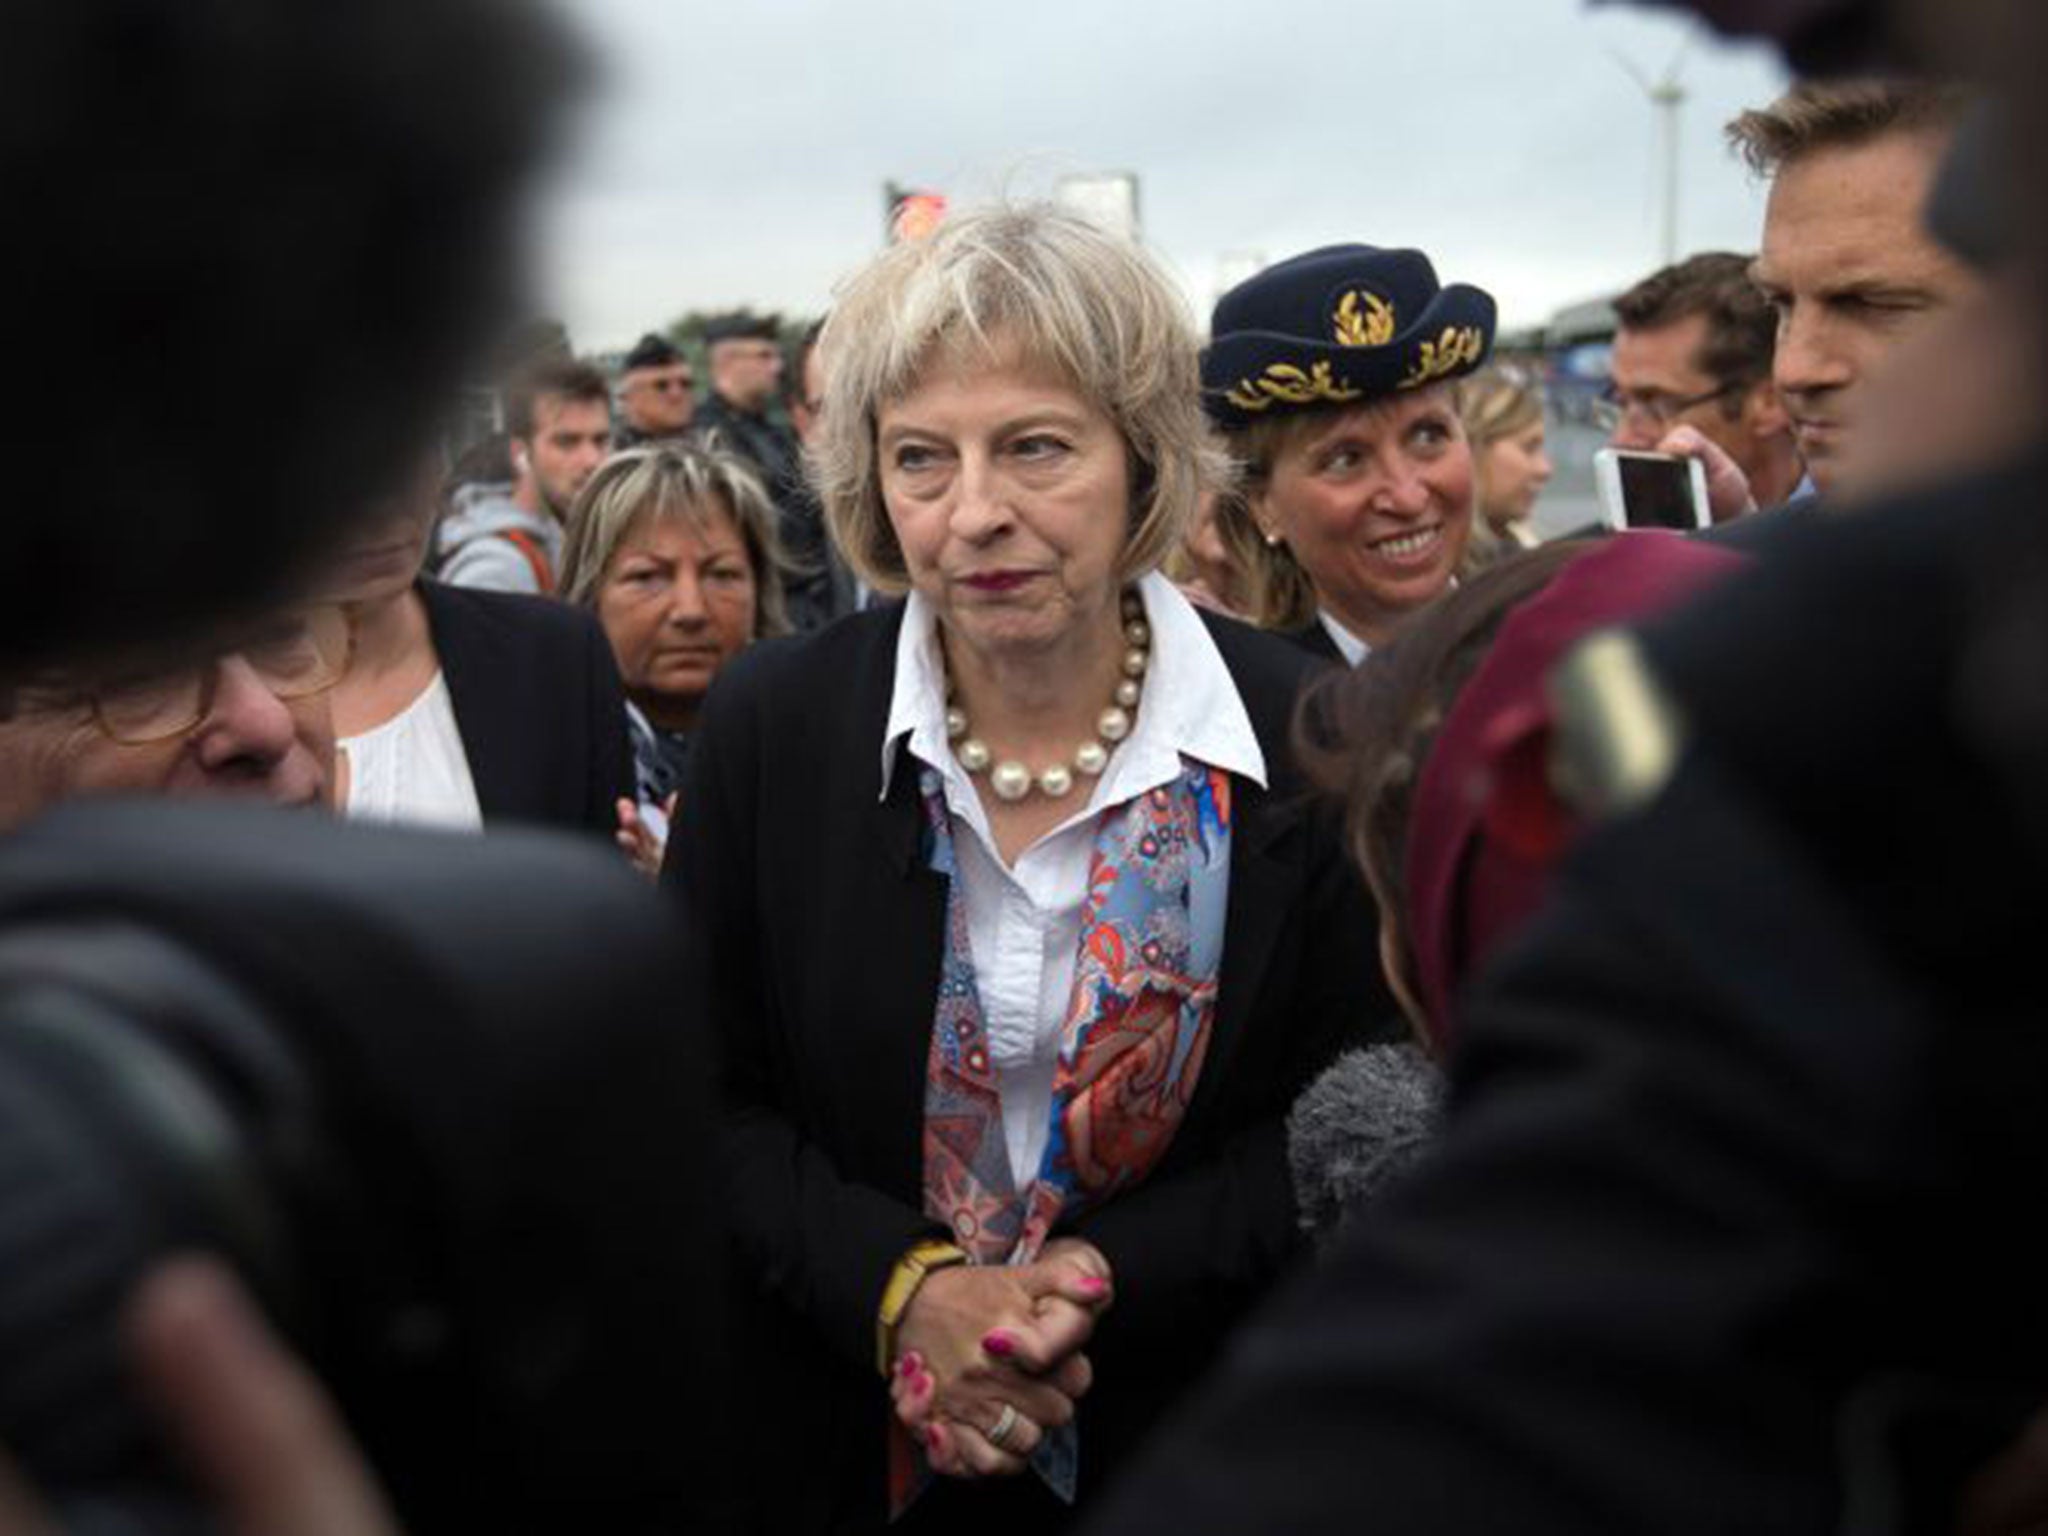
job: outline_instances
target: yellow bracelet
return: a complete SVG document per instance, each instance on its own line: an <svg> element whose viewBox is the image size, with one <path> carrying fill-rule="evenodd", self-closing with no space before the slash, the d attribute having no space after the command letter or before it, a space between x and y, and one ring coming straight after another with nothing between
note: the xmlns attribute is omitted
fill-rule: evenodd
<svg viewBox="0 0 2048 1536"><path fill-rule="evenodd" d="M926 1240L912 1247L896 1262L886 1283L877 1317L877 1370L886 1378L890 1373L894 1352L895 1332L903 1314L926 1277L931 1271L969 1262L969 1255L956 1245L940 1240Z"/></svg>

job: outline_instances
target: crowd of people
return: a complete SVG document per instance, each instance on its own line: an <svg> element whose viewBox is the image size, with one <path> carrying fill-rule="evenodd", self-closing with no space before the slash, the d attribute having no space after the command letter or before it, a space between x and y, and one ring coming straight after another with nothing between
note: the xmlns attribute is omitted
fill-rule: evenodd
<svg viewBox="0 0 2048 1536"><path fill-rule="evenodd" d="M1446 277L1395 228L1291 256L1241 281L1200 325L1139 245L1047 204L962 210L843 277L831 313L788 346L773 318L720 315L690 345L650 332L608 373L549 347L500 380L503 433L444 466L423 447L240 618L178 639L75 644L0 677L0 835L64 800L101 793L233 795L453 836L552 826L648 876L685 964L673 1022L717 1043L717 1156L679 1179L716 1183L729 1378L706 1388L741 1433L701 1528L759 1532L1159 1530L1803 1530L2020 1532L2047 1496L2048 1349L1990 1327L1924 1248L1976 1238L1946 1197L1983 1175L1966 1215L2037 1187L2043 1057L2025 1010L1997 1000L2027 939L1977 841L1992 826L2018 870L2040 864L2040 539L2013 515L2035 497L2043 396L2028 196L2005 172L2013 108L1950 71L1996 74L1978 36L1915 54L1863 7L1808 0L1776 32L1795 49L1869 47L1862 73L1806 79L1730 123L1731 169L1770 181L1754 252L1701 252L1623 293L1601 421L1613 446L1699 461L1712 528L1540 538L1531 515L1552 475L1541 370L1493 356L1498 315L1480 272ZM369 1536L391 1521L321 1401L219 1273L160 1274L140 1303L144 1362L222 1496L278 1530L303 1528L289 1497L239 1501L236 1412L289 1403L274 1473L302 1460L333 1532ZM1982 828L1900 828L1932 786L1972 797ZM1951 1025L2008 1073L1991 1085L1958 1067ZM1905 53L1942 70L1871 72Z"/></svg>

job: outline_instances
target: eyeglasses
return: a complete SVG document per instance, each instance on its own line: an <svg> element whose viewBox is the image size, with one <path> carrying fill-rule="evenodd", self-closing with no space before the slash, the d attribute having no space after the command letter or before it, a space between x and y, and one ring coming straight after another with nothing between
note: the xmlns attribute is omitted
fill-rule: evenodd
<svg viewBox="0 0 2048 1536"><path fill-rule="evenodd" d="M1631 416L1640 416L1655 426L1666 427L1685 411L1721 399L1748 386L1749 381L1728 381L1708 391L1689 397L1672 396L1658 391L1623 392L1610 382L1594 403L1594 423L1603 430L1612 432Z"/></svg>
<svg viewBox="0 0 2048 1536"><path fill-rule="evenodd" d="M100 678L85 690L95 724L110 739L124 745L145 745L183 735L201 723L212 708L222 662L234 657L246 662L264 688L281 701L309 697L333 687L348 671L355 637L348 613L340 606L324 606L290 612L264 623L220 649L180 665Z"/></svg>

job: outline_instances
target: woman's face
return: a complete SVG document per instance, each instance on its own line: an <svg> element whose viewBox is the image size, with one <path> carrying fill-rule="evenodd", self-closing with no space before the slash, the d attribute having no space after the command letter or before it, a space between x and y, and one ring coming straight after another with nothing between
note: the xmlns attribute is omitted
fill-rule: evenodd
<svg viewBox="0 0 2048 1536"><path fill-rule="evenodd" d="M756 574L747 547L730 514L721 506L709 506L702 527L681 516L641 516L620 542L606 567L597 592L596 611L614 650L626 693L659 727L687 730L720 668L751 641L757 631L758 601Z"/></svg>
<svg viewBox="0 0 2048 1536"><path fill-rule="evenodd" d="M1129 524L1131 483L1127 450L1115 422L1053 371L1020 360L937 362L911 392L881 409L876 427L882 496L914 587L933 604L950 637L984 654L1050 655L1114 629L1120 563Z"/></svg>
<svg viewBox="0 0 2048 1536"><path fill-rule="evenodd" d="M1529 517L1540 493L1554 471L1545 449L1545 425L1540 418L1521 431L1493 441L1482 450L1482 472L1480 478L1485 487L1484 513L1496 530Z"/></svg>
<svg viewBox="0 0 2048 1536"><path fill-rule="evenodd" d="M1251 509L1262 533L1282 540L1309 575L1319 602L1355 633L1374 644L1384 640L1401 618L1439 596L1452 580L1469 538L1473 498L1472 460L1448 387L1436 386L1336 414L1282 448L1263 487L1251 495Z"/></svg>

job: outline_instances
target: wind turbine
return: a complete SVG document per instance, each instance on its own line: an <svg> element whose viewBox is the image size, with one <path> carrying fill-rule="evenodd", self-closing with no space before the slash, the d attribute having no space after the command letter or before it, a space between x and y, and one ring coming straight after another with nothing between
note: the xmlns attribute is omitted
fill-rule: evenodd
<svg viewBox="0 0 2048 1536"><path fill-rule="evenodd" d="M1679 112L1687 96L1680 79L1680 68L1692 39L1683 39L1662 78L1654 81L1618 50L1609 50L1616 61L1644 93L1658 119L1663 161L1662 246L1665 266L1678 260L1678 219L1680 164L1679 143Z"/></svg>

